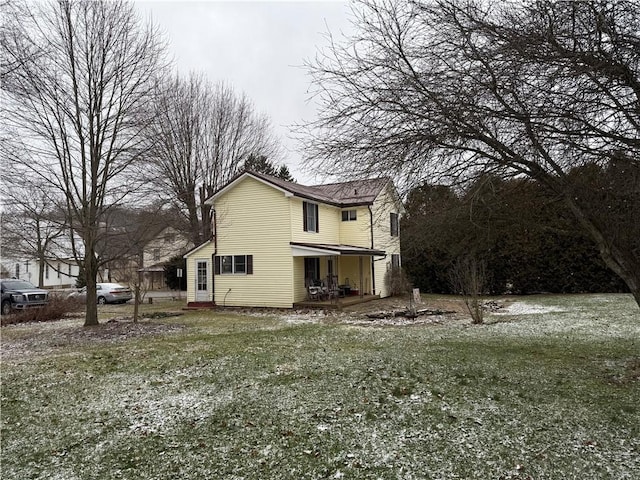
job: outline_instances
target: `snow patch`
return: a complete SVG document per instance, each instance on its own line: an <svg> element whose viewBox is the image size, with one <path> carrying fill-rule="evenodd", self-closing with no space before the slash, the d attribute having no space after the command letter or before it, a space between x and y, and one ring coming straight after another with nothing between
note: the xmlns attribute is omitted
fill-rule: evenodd
<svg viewBox="0 0 640 480"><path fill-rule="evenodd" d="M535 314L558 313L566 311L558 307L545 306L525 303L523 302L514 302L495 312L498 315L524 315Z"/></svg>

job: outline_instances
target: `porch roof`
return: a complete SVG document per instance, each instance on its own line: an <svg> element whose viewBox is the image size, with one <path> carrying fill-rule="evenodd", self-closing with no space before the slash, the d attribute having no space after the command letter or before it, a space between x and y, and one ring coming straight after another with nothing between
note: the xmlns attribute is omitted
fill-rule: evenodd
<svg viewBox="0 0 640 480"><path fill-rule="evenodd" d="M385 251L349 245L337 244L322 244L295 242L290 242L292 250L292 254L294 257L317 256L340 256L344 255L357 256L384 256L386 255Z"/></svg>

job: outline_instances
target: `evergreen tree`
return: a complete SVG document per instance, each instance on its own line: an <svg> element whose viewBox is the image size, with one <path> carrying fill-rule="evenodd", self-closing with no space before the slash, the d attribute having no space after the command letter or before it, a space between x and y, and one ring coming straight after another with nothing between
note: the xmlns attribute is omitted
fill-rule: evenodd
<svg viewBox="0 0 640 480"><path fill-rule="evenodd" d="M295 179L292 177L288 168L286 165L282 164L280 167L276 176L281 179L287 181L291 182L295 182Z"/></svg>
<svg viewBox="0 0 640 480"><path fill-rule="evenodd" d="M244 164L245 170L250 170L259 173L275 176L277 172L272 162L268 160L266 156L260 155L250 154Z"/></svg>
<svg viewBox="0 0 640 480"><path fill-rule="evenodd" d="M265 155L257 155L251 154L244 164L245 170L250 170L259 173L270 175L286 181L295 182L294 178L292 177L288 168L285 164L281 164L278 169Z"/></svg>
<svg viewBox="0 0 640 480"><path fill-rule="evenodd" d="M414 189L408 197L402 229L402 249L405 268L414 285L425 291L444 293L451 292L447 279L448 272L459 258L472 251L487 264L487 293L498 294L509 292L522 294L538 292L566 293L589 292L613 292L626 291L624 283L604 264L594 243L576 224L575 218L566 211L560 199L547 193L543 187L531 180L519 179L504 180L491 175L484 175L464 190L456 193L450 187L427 185ZM619 182L617 190L626 193L597 202L606 210L636 208L632 204L637 201L628 185L633 186L634 170L625 167L625 175L595 166L572 174L583 176L582 181ZM636 238L629 235L629 242Z"/></svg>
<svg viewBox="0 0 640 480"><path fill-rule="evenodd" d="M168 287L173 290L181 290L186 288L187 269L186 260L182 255L177 255L168 260L164 266L166 282ZM182 269L182 277L177 277L178 269Z"/></svg>

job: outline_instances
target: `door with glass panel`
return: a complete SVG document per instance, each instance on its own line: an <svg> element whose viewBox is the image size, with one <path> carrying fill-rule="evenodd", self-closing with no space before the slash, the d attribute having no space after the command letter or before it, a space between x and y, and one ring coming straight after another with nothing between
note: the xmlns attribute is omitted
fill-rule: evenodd
<svg viewBox="0 0 640 480"><path fill-rule="evenodd" d="M208 286L209 285L208 278L208 260L197 260L196 263L196 288L195 301L200 302L206 301L210 301L211 299Z"/></svg>

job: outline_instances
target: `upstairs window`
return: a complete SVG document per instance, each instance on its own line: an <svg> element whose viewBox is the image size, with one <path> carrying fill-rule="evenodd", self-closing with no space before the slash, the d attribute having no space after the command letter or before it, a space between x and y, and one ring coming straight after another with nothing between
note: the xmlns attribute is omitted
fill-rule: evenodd
<svg viewBox="0 0 640 480"><path fill-rule="evenodd" d="M343 222L350 221L356 221L357 219L357 210L353 209L355 210L343 210L342 213L342 220Z"/></svg>
<svg viewBox="0 0 640 480"><path fill-rule="evenodd" d="M303 202L303 225L304 231L309 232L319 232L318 207L318 205L313 203L307 202Z"/></svg>
<svg viewBox="0 0 640 480"><path fill-rule="evenodd" d="M395 237L399 235L399 215L396 213L391 213L390 216L390 232L391 236Z"/></svg>

